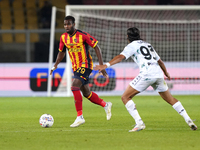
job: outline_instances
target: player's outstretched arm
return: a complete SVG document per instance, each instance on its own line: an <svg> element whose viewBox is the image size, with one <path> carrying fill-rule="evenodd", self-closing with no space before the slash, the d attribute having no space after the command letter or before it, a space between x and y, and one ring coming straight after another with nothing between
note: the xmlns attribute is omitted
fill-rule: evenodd
<svg viewBox="0 0 200 150"><path fill-rule="evenodd" d="M125 56L120 54L120 55L115 56L111 61L108 61L110 62L103 65L97 65L95 66L95 70L99 70L100 71L104 69L105 69L110 66L118 63L122 61L125 57Z"/></svg>
<svg viewBox="0 0 200 150"><path fill-rule="evenodd" d="M160 58L158 61L158 63L165 75L170 81L171 78L169 73L168 73L164 63Z"/></svg>
<svg viewBox="0 0 200 150"><path fill-rule="evenodd" d="M50 75L52 75L53 71L57 69L58 64L62 61L64 57L66 52L62 52L58 51L60 52L58 53L56 61L53 68L51 70Z"/></svg>

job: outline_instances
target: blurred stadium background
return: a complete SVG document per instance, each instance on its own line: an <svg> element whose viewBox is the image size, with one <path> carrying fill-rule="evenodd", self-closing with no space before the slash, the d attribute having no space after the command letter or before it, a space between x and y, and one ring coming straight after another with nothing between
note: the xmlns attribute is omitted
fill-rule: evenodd
<svg viewBox="0 0 200 150"><path fill-rule="evenodd" d="M63 20L65 16L65 5L88 5L92 6L107 5L152 6L150 5L161 6L196 6L200 5L200 0L47 0L0 0L0 115L0 150L32 150L39 149L58 150L74 149L97 150L120 150L124 149L157 150L199 150L200 146L195 139L199 139L199 130L192 132L182 118L168 105L157 96L137 96L134 100L147 127L144 131L135 134L128 133L134 123L121 101L120 97L127 85L138 73L138 67L130 60L120 63L109 68L107 68L110 76L109 86L97 80L98 76L97 72L93 73L90 79L90 86L92 89L99 88L98 92L105 91L109 96L100 96L106 101L110 101L113 103L112 118L108 123L105 119L104 111L101 107L95 106L87 100L83 100L84 112L84 118L87 119L87 123L79 128L73 129L69 127L76 116L73 97L47 97L47 89L50 36L50 30L51 10L53 5L60 9L56 12L54 54L54 62L56 58L60 35L65 31L63 28ZM90 16L95 10L90 11L89 16L80 16L78 21L80 29L89 33L99 40L99 44L103 52L103 58L105 62L110 60L113 55L117 55L128 42L125 38L127 26L138 25L142 30L142 37L150 41L166 63L173 80L167 82L171 91L180 94L175 96L182 103L197 126L199 126L200 65L200 9L193 11L183 11L179 13L174 12L166 13L159 10L151 14L151 16L160 17L165 20L168 18L178 18L177 24L172 21L162 24L141 22L126 22L128 17L127 13L122 13L116 17L108 23L104 18L95 18ZM59 91L58 87L66 65L65 59L54 72L52 86L52 92ZM45 113L49 113L54 117L55 122L52 128L41 128L38 121L40 116ZM138 10L129 13L137 21L136 17L148 19L148 11L140 14ZM189 21L189 24L179 23L185 15ZM124 17L125 23L115 19L119 17ZM151 94L153 90L147 90L145 94ZM73 13L81 13L81 10L74 10ZM108 38L112 39L112 41L106 39Z"/></svg>
<svg viewBox="0 0 200 150"><path fill-rule="evenodd" d="M49 7L54 6L59 7L57 8L65 9L65 4L74 5L78 4L83 5L200 5L200 0L67 0L48 0L50 1L42 0L0 0L0 54L0 63L9 62L48 62L49 38L50 27L49 23L51 16ZM56 48L57 46L60 35L63 31L63 19L65 15L64 13L58 11L56 19ZM43 7L47 1L49 6L44 8L45 14L43 11Z"/></svg>
<svg viewBox="0 0 200 150"><path fill-rule="evenodd" d="M65 31L63 28L63 20L65 16L65 6L68 5L108 5L130 5L134 6L144 5L148 6L153 5L162 5L173 6L180 5L184 6L195 5L200 5L200 0L0 0L0 81L1 85L0 90L4 90L8 92L9 96L9 87L6 88L3 84L7 85L7 81L12 82L12 84L16 82L16 86L17 88L23 79L29 80L27 76L13 75L8 76L8 70L6 76L3 71L10 67L12 71L14 69L10 66L15 63L22 63L25 69L31 63L48 63L49 59L50 28L52 6L55 6L61 10L56 12L56 20L55 24L56 28L55 32L54 53L54 62L56 58L60 35ZM187 47L183 46L187 40L187 34L183 34L178 34L178 37L181 42L181 39L183 43L179 43L180 46L177 51L172 50L170 51L167 49L162 51L161 56L164 61L176 61L176 57L171 58L172 54L178 56L178 61L183 62L188 62L188 54L187 50L183 50L187 52L182 54L182 48L187 49ZM195 35L191 39L194 44L194 46L191 45L191 49L190 54L191 56L189 61L200 62L199 54L199 44L198 40L200 39L199 35L200 31L196 30L191 34ZM168 31L164 33L166 34L166 38L161 39L164 41L172 38L171 40L175 39L173 32L168 33ZM152 39L153 44L160 48L160 46L156 39L161 38L161 32L158 32L156 38ZM199 78L194 75L192 79L192 83L196 82L194 87L199 88ZM122 50L123 46L121 47L117 46L115 54L116 55ZM199 21L200 15L199 11L195 12L195 16ZM85 23L86 27L82 29L87 32L88 28L90 28L90 24L86 25ZM199 28L199 22L192 28ZM127 40L117 37L120 38L115 40ZM94 36L96 37L100 36L95 33ZM104 40L99 38L100 43ZM190 87L191 82L190 83L186 85ZM151 25L147 27L147 29L151 27ZM104 50L107 48L102 46ZM41 84L37 83L37 87ZM35 88L31 87L32 91ZM168 27L163 26L164 29ZM195 66L197 70L200 69ZM187 83L189 79L191 78L187 78ZM45 84L45 91L46 89L46 82ZM81 27L85 26L80 24ZM66 58L62 61L65 62ZM83 16L82 19L86 19ZM42 89L38 89L39 92ZM103 61L109 61L110 57L108 60ZM180 37L185 37L185 39ZM108 53L103 53L104 55ZM166 18L169 16L165 16ZM107 58L106 56L103 58Z"/></svg>

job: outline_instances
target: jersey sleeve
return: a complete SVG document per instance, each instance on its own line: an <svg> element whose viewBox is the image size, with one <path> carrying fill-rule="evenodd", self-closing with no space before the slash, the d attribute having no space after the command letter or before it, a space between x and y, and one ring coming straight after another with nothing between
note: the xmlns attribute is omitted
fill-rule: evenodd
<svg viewBox="0 0 200 150"><path fill-rule="evenodd" d="M126 60L135 53L134 48L133 46L129 44L129 46L128 44L120 54L125 56L126 58Z"/></svg>
<svg viewBox="0 0 200 150"><path fill-rule="evenodd" d="M66 35L61 35L60 40L59 47L59 51L62 52L63 52L64 42L63 43L65 36Z"/></svg>
<svg viewBox="0 0 200 150"><path fill-rule="evenodd" d="M98 41L93 37L89 34L87 33L82 34L84 35L83 38L84 36L84 41L93 48L97 45Z"/></svg>

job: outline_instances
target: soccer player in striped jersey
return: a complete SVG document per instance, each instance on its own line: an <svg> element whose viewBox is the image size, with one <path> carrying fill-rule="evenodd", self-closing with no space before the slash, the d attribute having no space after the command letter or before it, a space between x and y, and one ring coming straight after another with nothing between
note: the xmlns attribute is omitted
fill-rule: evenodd
<svg viewBox="0 0 200 150"><path fill-rule="evenodd" d="M192 130L196 130L197 126L193 122L182 105L181 102L174 98L170 93L167 85L164 79L163 72L170 81L170 76L163 62L159 56L151 45L151 44L144 41L140 38L140 34L139 30L135 27L127 29L127 38L129 43L119 55L115 56L112 60L107 63L103 65L96 65L95 70L101 71L105 69L110 66L120 62L124 59L128 59L130 57L136 62L139 67L140 71L139 75L132 80L127 88L123 94L121 98L126 108L130 114L134 119L136 123L135 127L128 132L133 132L142 130L146 127L139 114L136 108L135 104L132 100L133 97L139 93L145 90L151 85L160 95L164 100L168 103L184 118L186 122Z"/></svg>
<svg viewBox="0 0 200 150"><path fill-rule="evenodd" d="M104 107L106 114L107 120L111 120L111 111L112 103L110 102L106 102L102 99L95 93L91 91L90 92L89 81L89 76L93 69L93 62L92 57L90 54L89 46L91 46L95 51L99 61L99 65L103 64L102 56L100 47L98 45L98 41L88 33L82 31L75 28L75 18L72 16L66 16L64 20L64 27L66 31L66 32L61 35L60 39L59 50L56 61L53 68L51 70L50 75L55 70L60 62L61 62L65 55L66 51L63 49L65 45L69 54L72 65L72 67L74 74L74 79L71 86L71 90L74 96L75 103L75 107L77 112L77 117L73 124L70 125L70 127L76 127L84 123L85 123L85 119L83 118L82 105L82 98L81 91L84 97L85 97L93 103L101 106ZM104 77L107 77L107 74L105 70L101 71Z"/></svg>

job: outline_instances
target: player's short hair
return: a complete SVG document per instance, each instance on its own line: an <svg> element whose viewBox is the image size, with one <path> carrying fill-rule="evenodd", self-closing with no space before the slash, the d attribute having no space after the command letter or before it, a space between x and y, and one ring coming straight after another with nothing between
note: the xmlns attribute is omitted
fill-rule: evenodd
<svg viewBox="0 0 200 150"><path fill-rule="evenodd" d="M75 23L75 18L74 17L69 15L70 16L67 16L63 19L66 20L72 20L72 23Z"/></svg>
<svg viewBox="0 0 200 150"><path fill-rule="evenodd" d="M131 42L135 40L142 40L140 37L140 32L138 28L134 27L133 27L131 28L130 28L127 30L128 40Z"/></svg>

